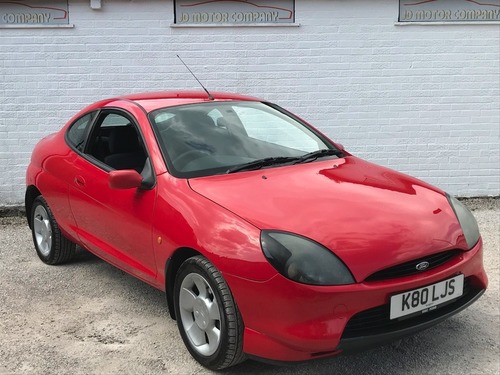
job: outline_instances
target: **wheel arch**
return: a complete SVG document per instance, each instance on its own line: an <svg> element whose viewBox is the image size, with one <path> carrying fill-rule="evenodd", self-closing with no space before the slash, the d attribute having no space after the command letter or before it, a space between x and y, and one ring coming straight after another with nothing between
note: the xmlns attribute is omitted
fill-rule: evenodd
<svg viewBox="0 0 500 375"><path fill-rule="evenodd" d="M27 187L25 195L25 211L28 224L28 225L31 229L32 222L31 224L31 214L33 203L36 198L41 195L41 193L36 186L32 185L31 185Z"/></svg>
<svg viewBox="0 0 500 375"><path fill-rule="evenodd" d="M204 255L199 252L191 248L183 247L176 250L173 254L167 261L165 267L165 288L168 308L170 315L172 319L176 320L174 305L174 291L175 279L178 271L183 262L191 257L199 255Z"/></svg>

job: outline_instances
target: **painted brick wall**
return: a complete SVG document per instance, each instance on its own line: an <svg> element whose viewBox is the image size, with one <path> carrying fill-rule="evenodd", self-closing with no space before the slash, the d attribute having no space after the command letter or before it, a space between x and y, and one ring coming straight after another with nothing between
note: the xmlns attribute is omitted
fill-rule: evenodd
<svg viewBox="0 0 500 375"><path fill-rule="evenodd" d="M359 156L416 176L459 196L499 195L500 37L499 25L397 26L398 4L397 0L356 1L296 0L296 18L301 27L172 28L173 6L171 1L104 0L102 10L90 10L89 0L70 0L70 22L76 26L72 29L0 29L0 206L21 204L24 196L24 175L31 151L38 139L58 129L81 107L101 98L132 92L168 89L198 89L196 83L174 56L179 53L210 89L243 93L261 97L278 103L304 117L334 139Z"/></svg>

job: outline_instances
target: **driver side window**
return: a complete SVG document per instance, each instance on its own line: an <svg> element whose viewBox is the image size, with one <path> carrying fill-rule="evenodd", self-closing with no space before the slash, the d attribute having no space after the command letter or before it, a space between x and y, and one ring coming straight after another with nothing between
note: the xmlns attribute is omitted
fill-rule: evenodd
<svg viewBox="0 0 500 375"><path fill-rule="evenodd" d="M133 169L140 173L143 170L147 157L146 149L138 128L131 119L120 113L111 112L101 114L96 126L91 137L89 146L87 149L90 155L112 168L118 170L129 169Z"/></svg>

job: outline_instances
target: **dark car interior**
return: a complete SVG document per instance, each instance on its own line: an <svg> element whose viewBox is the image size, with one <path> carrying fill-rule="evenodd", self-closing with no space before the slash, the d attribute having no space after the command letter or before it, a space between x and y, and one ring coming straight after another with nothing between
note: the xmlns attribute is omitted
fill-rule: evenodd
<svg viewBox="0 0 500 375"><path fill-rule="evenodd" d="M147 156L143 142L135 126L129 122L109 125L105 123L105 118L99 127L98 125L90 139L89 150L89 154L98 160L116 170L133 169L140 173L144 168Z"/></svg>
<svg viewBox="0 0 500 375"><path fill-rule="evenodd" d="M108 142L109 155L105 156L103 162L108 165L117 170L128 169L133 169L141 172L144 166L146 159L146 155L143 147L140 143L138 134L133 126L129 125L130 126L110 128Z"/></svg>

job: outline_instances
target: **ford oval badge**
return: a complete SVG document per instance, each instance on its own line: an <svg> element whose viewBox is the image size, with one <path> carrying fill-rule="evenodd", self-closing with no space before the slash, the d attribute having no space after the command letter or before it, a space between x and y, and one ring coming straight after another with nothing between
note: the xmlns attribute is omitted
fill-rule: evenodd
<svg viewBox="0 0 500 375"><path fill-rule="evenodd" d="M429 262L425 261L423 262L421 262L416 265L416 269L419 271L423 271L427 269L429 266L430 265Z"/></svg>

